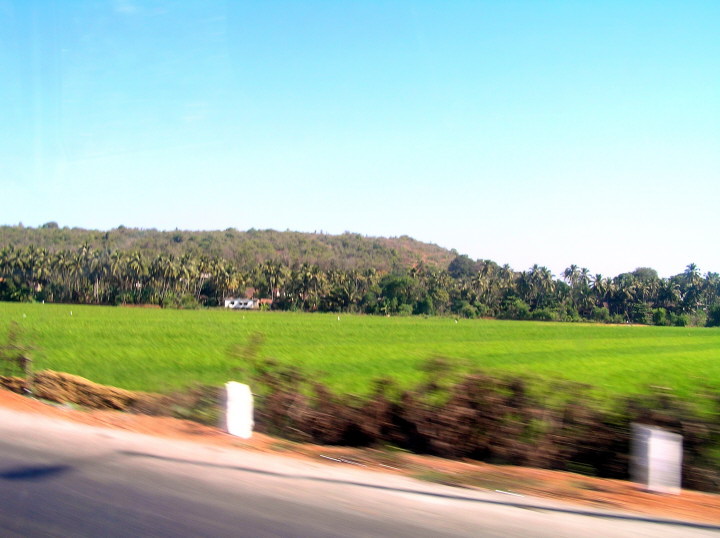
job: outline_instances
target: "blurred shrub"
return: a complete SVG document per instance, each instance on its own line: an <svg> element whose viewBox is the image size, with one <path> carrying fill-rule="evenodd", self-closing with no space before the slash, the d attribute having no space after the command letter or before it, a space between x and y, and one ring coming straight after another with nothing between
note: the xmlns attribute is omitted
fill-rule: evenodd
<svg viewBox="0 0 720 538"><path fill-rule="evenodd" d="M588 388L574 383L559 382L553 390L564 394L566 401L549 403L548 399L535 396L522 379L497 377L483 373L473 373L451 382L451 368L445 359L433 359L426 364L426 381L415 391L401 391L390 381L378 382L373 396L363 399L333 394L323 385L294 369L257 359L256 370L263 373L255 382L263 384L256 405L256 429L300 441L356 446L390 445L415 452L453 458L470 458L490 462L571 471L603 477L627 479L629 475L630 425L634 422L657 425L684 436L683 486L712 491L720 491L720 463L715 456L720 446L720 423L717 412L704 413L665 392L619 401L610 409L593 400Z"/></svg>

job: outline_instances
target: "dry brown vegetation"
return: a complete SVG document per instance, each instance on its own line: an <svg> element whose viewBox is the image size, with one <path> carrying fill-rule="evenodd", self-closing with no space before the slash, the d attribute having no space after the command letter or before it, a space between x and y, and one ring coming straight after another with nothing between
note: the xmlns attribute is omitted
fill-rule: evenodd
<svg viewBox="0 0 720 538"><path fill-rule="evenodd" d="M422 391L402 392L398 398L389 396L389 386L380 384L372 398L360 400L333 395L321 384L303 380L298 373L291 371L266 370L261 385L267 387L267 393L260 396L256 420L261 431L302 441L335 445L364 446L392 445L417 453L444 457L576 472L601 477L625 479L629 478L630 425L634 422L659 426L682 435L684 440L683 486L704 491L719 491L720 476L712 451L720 436L717 412L702 417L682 401L663 393L620 400L612 411L593 406L587 392L577 385L565 388L572 398L561 404L549 404L532 395L522 380L501 378L482 374L469 375L448 389L443 402L433 403L427 396L436 384L432 379Z"/></svg>

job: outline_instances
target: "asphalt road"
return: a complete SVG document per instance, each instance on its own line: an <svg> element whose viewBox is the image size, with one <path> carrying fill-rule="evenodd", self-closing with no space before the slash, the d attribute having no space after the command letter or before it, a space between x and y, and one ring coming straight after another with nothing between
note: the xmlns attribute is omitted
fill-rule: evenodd
<svg viewBox="0 0 720 538"><path fill-rule="evenodd" d="M624 514L600 512L535 499L510 497L495 493L440 486L338 464L323 464L249 451L213 447L88 426L0 409L0 536L250 536L254 537L277 536L604 536L718 536L720 527L666 522Z"/></svg>

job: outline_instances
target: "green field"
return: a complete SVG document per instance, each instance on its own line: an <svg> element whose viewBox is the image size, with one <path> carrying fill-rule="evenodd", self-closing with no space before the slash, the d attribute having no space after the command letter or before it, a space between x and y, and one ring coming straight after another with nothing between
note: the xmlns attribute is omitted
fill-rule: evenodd
<svg viewBox="0 0 720 538"><path fill-rule="evenodd" d="M705 385L720 386L720 333L719 329L549 323L483 320L460 320L438 317L386 317L272 312L246 312L219 310L166 310L67 305L0 303L0 329L3 339L12 320L20 326L27 342L34 346L35 368L65 371L99 382L134 390L168 391L198 383L219 384L233 377L232 369L236 364L228 355L229 346L246 343L251 334L262 333L266 339L260 355L302 367L305 372L328 383L338 393L367 394L374 378L393 377L404 387L412 387L424 378L419 366L429 357L449 357L459 370L481 370L526 375L534 379L569 379L593 385L604 396L643 392L650 386L669 387L686 398Z"/></svg>

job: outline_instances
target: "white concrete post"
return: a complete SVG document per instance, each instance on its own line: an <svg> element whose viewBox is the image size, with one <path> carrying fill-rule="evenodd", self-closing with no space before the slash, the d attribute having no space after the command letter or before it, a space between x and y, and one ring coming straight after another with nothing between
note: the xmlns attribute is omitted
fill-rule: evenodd
<svg viewBox="0 0 720 538"><path fill-rule="evenodd" d="M251 437L254 424L253 415L253 398L249 386L236 382L228 382L226 385L227 403L226 408L226 424L227 432L233 435L246 439Z"/></svg>
<svg viewBox="0 0 720 538"><path fill-rule="evenodd" d="M679 494L681 490L682 452L682 436L654 427L636 424L632 424L632 465L631 474L634 481L645 485L647 490L660 493Z"/></svg>

